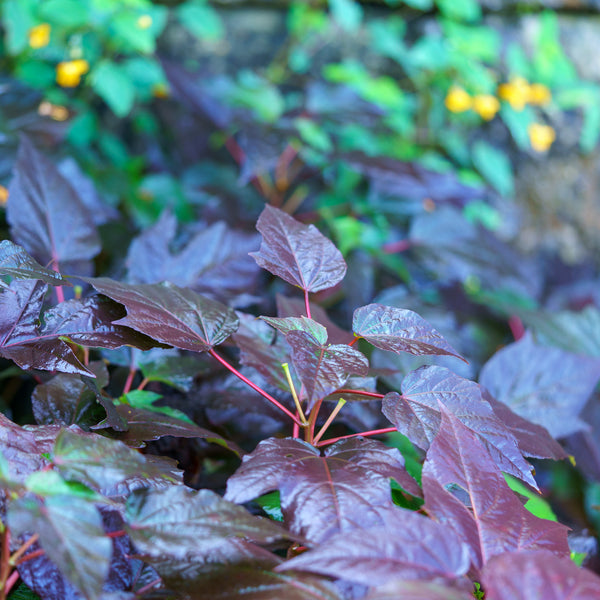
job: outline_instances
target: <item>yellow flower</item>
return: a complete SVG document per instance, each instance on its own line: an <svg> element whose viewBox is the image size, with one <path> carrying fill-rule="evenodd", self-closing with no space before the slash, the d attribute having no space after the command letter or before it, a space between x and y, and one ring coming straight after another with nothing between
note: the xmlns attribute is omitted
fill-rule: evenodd
<svg viewBox="0 0 600 600"><path fill-rule="evenodd" d="M153 22L153 20L151 16L147 14L145 14L140 16L137 20L137 27L140 29L147 29L151 27Z"/></svg>
<svg viewBox="0 0 600 600"><path fill-rule="evenodd" d="M59 63L56 68L56 80L58 84L64 87L75 87L80 84L81 76L89 71L89 63L83 59L77 59L79 60L65 61Z"/></svg>
<svg viewBox="0 0 600 600"><path fill-rule="evenodd" d="M445 107L452 112L458 113L468 111L472 106L472 100L469 94L463 89L457 86L452 86L449 91L445 99Z"/></svg>
<svg viewBox="0 0 600 600"><path fill-rule="evenodd" d="M529 88L528 100L530 104L539 105L543 105L548 104L551 100L551 92L545 85L537 83L538 84L531 84Z"/></svg>
<svg viewBox="0 0 600 600"><path fill-rule="evenodd" d="M8 189L2 185L0 185L0 206L5 206L6 204L8 199L9 193Z"/></svg>
<svg viewBox="0 0 600 600"><path fill-rule="evenodd" d="M54 120L59 121L63 121L67 120L69 116L69 112L67 108L63 106L59 105L55 105L47 101L42 101L38 107L38 114L45 116L48 116Z"/></svg>
<svg viewBox="0 0 600 600"><path fill-rule="evenodd" d="M495 96L488 94L482 94L474 97L473 100L473 109L485 120L492 120L500 108L500 104L498 100Z"/></svg>
<svg viewBox="0 0 600 600"><path fill-rule="evenodd" d="M533 122L528 128L528 133L531 145L534 150L541 153L547 151L555 140L556 136L554 129L550 126Z"/></svg>
<svg viewBox="0 0 600 600"><path fill-rule="evenodd" d="M50 40L51 27L50 24L43 23L30 29L28 33L28 38L29 46L34 49L41 48L47 46Z"/></svg>
<svg viewBox="0 0 600 600"><path fill-rule="evenodd" d="M530 96L530 87L527 81L522 77L514 77L509 83L501 84L498 88L498 93L499 97L509 102L512 108L521 112L529 100Z"/></svg>

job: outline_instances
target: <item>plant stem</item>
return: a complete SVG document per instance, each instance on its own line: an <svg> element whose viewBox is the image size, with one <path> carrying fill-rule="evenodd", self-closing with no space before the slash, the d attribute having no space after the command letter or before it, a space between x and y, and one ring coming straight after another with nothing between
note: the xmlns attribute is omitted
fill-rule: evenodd
<svg viewBox="0 0 600 600"><path fill-rule="evenodd" d="M315 436L313 440L313 444L317 444L332 422L346 402L342 397L337 404L316 436Z"/></svg>
<svg viewBox="0 0 600 600"><path fill-rule="evenodd" d="M1 591L2 593L0 597L4 599L9 592L10 592L12 588L19 579L19 573L15 569L7 579L4 586Z"/></svg>
<svg viewBox="0 0 600 600"><path fill-rule="evenodd" d="M300 426L302 426L300 419L285 407L269 394L242 374L226 360L216 353L214 349L211 348L208 352L212 356L226 368L239 378L241 380L249 386L291 418L294 422Z"/></svg>
<svg viewBox="0 0 600 600"><path fill-rule="evenodd" d="M349 346L353 346L360 338L360 336L356 336L355 334L355 336L348 344Z"/></svg>
<svg viewBox="0 0 600 600"><path fill-rule="evenodd" d="M137 389L139 390L143 390L147 385L150 381L148 378L144 378L138 386Z"/></svg>
<svg viewBox="0 0 600 600"><path fill-rule="evenodd" d="M34 534L19 548L14 552L12 556L10 556L9 563L11 566L15 566L18 562L22 555L26 552L28 548L38 540L39 536L38 534Z"/></svg>
<svg viewBox="0 0 600 600"><path fill-rule="evenodd" d="M304 293L305 305L307 316L307 318L311 319L311 314L309 300L309 292L305 288Z"/></svg>
<svg viewBox="0 0 600 600"><path fill-rule="evenodd" d="M293 382L291 376L288 363L283 363L282 367L286 376L287 381L291 391L297 411L303 427L307 427L308 423L304 414Z"/></svg>
<svg viewBox="0 0 600 600"><path fill-rule="evenodd" d="M136 597L137 596L141 596L145 594L145 593L149 591L158 584L162 583L162 579L160 578L159 578L152 581L145 585L135 592Z"/></svg>
<svg viewBox="0 0 600 600"><path fill-rule="evenodd" d="M0 600L5 600L8 592L8 582L11 568L9 563L10 559L10 530L0 521L1 534L0 545Z"/></svg>
<svg viewBox="0 0 600 600"><path fill-rule="evenodd" d="M16 564L19 565L30 560L37 558L41 556L45 555L45 551L42 549L38 549L22 557L18 560Z"/></svg>
<svg viewBox="0 0 600 600"><path fill-rule="evenodd" d="M360 436L364 436L377 435L387 433L397 432L397 429L394 427L381 429L363 432L342 436L322 441L316 445L320 446L319 447L332 444L343 439L348 439L354 437Z"/></svg>
<svg viewBox="0 0 600 600"><path fill-rule="evenodd" d="M356 394L365 396L370 397L382 399L385 395L380 393L374 392L370 392L361 390L347 389L340 389L336 391L336 393L349 394Z"/></svg>

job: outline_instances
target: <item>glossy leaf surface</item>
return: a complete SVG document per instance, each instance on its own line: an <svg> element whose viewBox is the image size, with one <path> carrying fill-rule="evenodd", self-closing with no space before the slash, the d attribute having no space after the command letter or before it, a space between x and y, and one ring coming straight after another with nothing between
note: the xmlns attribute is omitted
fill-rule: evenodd
<svg viewBox="0 0 600 600"><path fill-rule="evenodd" d="M312 225L304 225L279 209L266 205L258 220L257 228L263 237L260 250L251 254L255 259L259 266L271 272L289 283L309 292L315 292L332 287L342 280L346 271L346 265L339 250Z"/></svg>
<svg viewBox="0 0 600 600"><path fill-rule="evenodd" d="M57 272L42 266L22 247L8 240L4 240L0 242L0 276L9 276L16 279L36 279L44 282L50 285L72 285Z"/></svg>
<svg viewBox="0 0 600 600"><path fill-rule="evenodd" d="M127 315L114 323L130 327L159 341L182 349L203 352L222 342L237 329L239 321L233 310L220 303L201 296L191 290L170 285L150 284L129 285L106 278L85 279L99 292L124 305L127 310Z"/></svg>
<svg viewBox="0 0 600 600"><path fill-rule="evenodd" d="M298 439L271 439L263 440L252 453L244 457L242 465L228 481L226 498L237 503L246 502L270 491L279 490L281 494L281 506L285 522L292 532L317 542L323 540L337 532L382 524L381 513L392 505L389 478L393 478L410 493L420 496L420 490L414 481L405 471L403 458L397 450L388 448L379 442L362 438L342 441L327 448L323 457L316 448Z"/></svg>

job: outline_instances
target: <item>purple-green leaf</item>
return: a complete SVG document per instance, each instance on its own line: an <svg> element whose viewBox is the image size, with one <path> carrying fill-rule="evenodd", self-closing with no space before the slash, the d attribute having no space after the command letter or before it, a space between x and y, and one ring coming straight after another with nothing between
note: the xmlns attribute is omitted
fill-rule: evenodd
<svg viewBox="0 0 600 600"><path fill-rule="evenodd" d="M427 321L411 310L392 307L374 303L359 308L354 311L353 322L353 330L356 335L362 337L375 346L381 349L397 353L404 352L414 355L452 355L464 360L441 335Z"/></svg>
<svg viewBox="0 0 600 600"><path fill-rule="evenodd" d="M395 392L388 393L383 400L382 409L386 417L405 435L416 445L425 450L429 447L440 427L441 420L440 403L443 405L480 438L492 456L493 460L502 470L522 479L537 489L537 485L531 474L531 467L525 460L519 450L516 439L507 427L494 413L491 407L482 397L479 384L456 375L446 368L434 366L420 368L410 373L403 381L401 395Z"/></svg>
<svg viewBox="0 0 600 600"><path fill-rule="evenodd" d="M190 290L172 285L146 284L133 285L117 282L108 278L85 278L99 292L124 305L128 314L113 324L123 325L141 332L160 342L183 349L199 352L208 351L225 340L237 329L239 322L233 310L220 303L202 296Z"/></svg>
<svg viewBox="0 0 600 600"><path fill-rule="evenodd" d="M299 287L307 292L317 292L334 286L342 280L346 271L346 265L341 254L331 241L321 234L314 225L304 225L286 213L267 204L257 221L257 228L264 238L259 251L251 253L258 265L291 284Z"/></svg>
<svg viewBox="0 0 600 600"><path fill-rule="evenodd" d="M3 240L0 244L0 276L9 276L16 279L36 279L48 284L56 286L70 286L71 284L67 281L57 272L42 266L22 247L8 240Z"/></svg>
<svg viewBox="0 0 600 600"><path fill-rule="evenodd" d="M557 348L538 345L529 333L522 338L499 351L483 366L479 380L495 399L509 406L511 410L522 417L545 427L554 438L564 437L581 429L585 426L578 416L589 398L600 378L600 359L572 354Z"/></svg>
<svg viewBox="0 0 600 600"><path fill-rule="evenodd" d="M420 495L420 490L416 483L405 471L403 458L397 449L388 448L380 442L361 438L341 441L327 448L323 457L315 447L298 439L278 439L271 438L261 442L252 453L244 457L242 465L228 481L226 498L237 503L247 502L269 491L279 490L281 494L281 507L285 522L292 532L318 543L337 532L382 524L381 513L392 507L389 478L394 478L405 490L414 495Z"/></svg>
<svg viewBox="0 0 600 600"><path fill-rule="evenodd" d="M303 331L311 335L319 344L326 344L328 337L326 328L322 325L313 320L303 316L299 317L292 317L278 318L262 316L260 318L267 323L285 335L292 331Z"/></svg>
<svg viewBox="0 0 600 600"><path fill-rule="evenodd" d="M36 439L33 433L24 429L20 426L16 424L0 413L0 455L6 462L8 473L4 474L12 481L22 482L33 472L42 468L48 463L40 454L44 451L39 449Z"/></svg>

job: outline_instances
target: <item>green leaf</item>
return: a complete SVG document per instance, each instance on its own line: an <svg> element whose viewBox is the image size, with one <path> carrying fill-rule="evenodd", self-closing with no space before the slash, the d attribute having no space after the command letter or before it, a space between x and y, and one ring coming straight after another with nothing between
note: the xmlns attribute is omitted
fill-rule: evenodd
<svg viewBox="0 0 600 600"><path fill-rule="evenodd" d="M580 144L581 150L585 153L591 152L597 145L600 134L600 106L597 104L588 105L584 110L584 116L583 123L580 135Z"/></svg>
<svg viewBox="0 0 600 600"><path fill-rule="evenodd" d="M443 15L453 19L473 22L479 20L481 17L481 7L477 0L436 0L436 3L440 11Z"/></svg>
<svg viewBox="0 0 600 600"><path fill-rule="evenodd" d="M221 19L215 9L203 2L197 2L189 1L180 5L177 10L177 17L180 23L194 35L202 40L215 41L222 39L224 35L224 27Z"/></svg>
<svg viewBox="0 0 600 600"><path fill-rule="evenodd" d="M21 581L13 590L9 593L8 600L40 600L40 597L36 594L30 589Z"/></svg>
<svg viewBox="0 0 600 600"><path fill-rule="evenodd" d="M263 495L255 499L255 501L271 519L281 522L283 521L283 514L281 508L280 492L277 490Z"/></svg>
<svg viewBox="0 0 600 600"><path fill-rule="evenodd" d="M167 415L193 425L195 424L186 414L179 410L168 406L157 406L153 403L163 397L161 395L151 391L143 390L132 390L124 396L126 403L135 408L145 409L150 411Z"/></svg>
<svg viewBox="0 0 600 600"><path fill-rule="evenodd" d="M6 49L9 54L17 54L28 47L28 35L29 29L37 24L37 22L34 17L34 10L37 4L35 0L5 0L2 4L2 24L6 32Z"/></svg>
<svg viewBox="0 0 600 600"><path fill-rule="evenodd" d="M472 160L475 167L501 195L507 197L514 194L514 184L512 166L509 159L505 153L495 148L486 142L479 140L473 145L472 152Z"/></svg>
<svg viewBox="0 0 600 600"><path fill-rule="evenodd" d="M47 0L39 4L38 15L44 21L54 25L58 25L63 27L74 28L85 26L90 22L90 16L89 3L81 0Z"/></svg>
<svg viewBox="0 0 600 600"><path fill-rule="evenodd" d="M89 488L78 482L73 482L65 481L57 471L38 471L31 474L26 480L25 485L28 490L40 496L55 496L62 495L66 496L70 495L94 501L100 500L101 496Z"/></svg>
<svg viewBox="0 0 600 600"><path fill-rule="evenodd" d="M118 117L124 117L131 111L135 98L135 89L126 72L120 65L108 60L103 60L95 66L90 74L90 78L93 88L98 94L109 106Z"/></svg>
<svg viewBox="0 0 600 600"><path fill-rule="evenodd" d="M362 20L362 9L358 3L353 0L329 0L329 7L334 20L339 24L341 28L348 32L354 32L359 28Z"/></svg>
<svg viewBox="0 0 600 600"><path fill-rule="evenodd" d="M331 152L333 148L333 145L330 137L327 132L314 121L306 118L298 118L294 122L303 141L317 150L324 152Z"/></svg>
<svg viewBox="0 0 600 600"><path fill-rule="evenodd" d="M524 485L521 481L510 475L504 474L505 479L510 488L519 494L528 498L528 501L524 505L527 510L539 518L557 522L558 520L550 505L536 492L531 490L528 486Z"/></svg>

